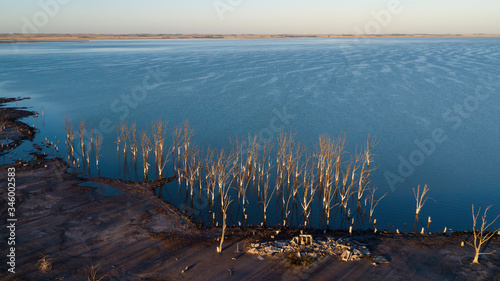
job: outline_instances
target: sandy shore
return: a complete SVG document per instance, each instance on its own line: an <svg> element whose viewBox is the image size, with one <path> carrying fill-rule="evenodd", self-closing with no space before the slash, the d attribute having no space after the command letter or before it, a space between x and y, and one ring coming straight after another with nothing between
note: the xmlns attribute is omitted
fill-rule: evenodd
<svg viewBox="0 0 500 281"><path fill-rule="evenodd" d="M143 183L117 181L102 178L96 179L85 178L67 171L67 165L59 159L46 159L38 155L36 160L0 166L0 182L6 187L8 168L15 168L17 192L16 199L16 274L8 274L6 266L7 257L3 251L0 261L3 265L0 274L0 280L86 280L89 267L98 265L97 277L105 276L104 280L500 280L500 258L498 254L481 256L480 265L472 265L473 248L469 246L461 247L461 241L471 241L471 233L455 232L450 235L436 234L407 234L360 232L350 234L345 232L304 230L315 237L348 237L366 245L373 256L383 256L388 262L374 266L371 258L343 263L337 256L327 256L308 266L291 266L282 254L261 259L242 250L246 244L257 241L292 239L300 231L281 229L278 236L273 228L229 228L222 254L215 253L221 228L205 228L193 222L178 210L157 197L152 190L154 186L161 183L154 181ZM115 195L108 195L101 189L86 186L89 182L104 184L121 192ZM40 271L37 264L42 254L47 255L52 267L44 273ZM496 236L487 246L487 251L500 250L500 235ZM6 221L7 211L6 207L7 193L1 192L2 222ZM0 233L0 243L7 243L8 234L4 227Z"/></svg>
<svg viewBox="0 0 500 281"><path fill-rule="evenodd" d="M50 42L52 41L65 42L99 39L259 39L282 38L368 38L411 38L434 37L500 37L500 34L391 34L369 35L341 34L0 34L0 43Z"/></svg>

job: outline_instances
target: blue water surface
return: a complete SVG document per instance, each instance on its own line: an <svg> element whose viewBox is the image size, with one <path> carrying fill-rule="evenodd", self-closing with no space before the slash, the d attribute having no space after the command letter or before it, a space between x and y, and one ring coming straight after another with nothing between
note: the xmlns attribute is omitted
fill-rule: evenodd
<svg viewBox="0 0 500 281"><path fill-rule="evenodd" d="M60 154L65 157L65 141L64 118L71 118L75 127L81 119L103 134L104 140L100 169L103 176L118 178L128 177L117 158L115 124L120 121L136 122L139 129L150 128L152 122L160 118L168 120L170 129L188 119L195 132L194 142L205 147L230 147L230 137L246 138L249 134L257 134L262 141L274 142L280 132L295 133L297 141L312 151L317 147L318 135L347 136L347 150L353 152L360 149L369 134L377 139L374 160L377 169L372 173L371 184L378 187L379 195L387 194L375 211L378 229L411 231L415 213L415 204L412 188L426 184L430 187L429 199L419 215L422 220L432 217L431 231L441 231L445 226L457 230L472 228L471 204L484 207L492 203L491 216L500 214L500 127L498 123L500 108L500 38L381 38L376 39L306 39L176 40L92 40L88 42L56 42L0 45L0 97L24 96L32 98L18 103L40 112L43 106L44 117L25 119L41 130L35 141L59 141ZM168 188L166 199L177 206L184 205L183 197L177 194L177 187ZM262 213L250 213L249 224L260 224ZM193 215L204 222L208 216L203 207ZM274 224L282 223L277 211L270 207L276 215L269 221ZM313 212L317 228L321 218ZM30 143L20 148L29 152Z"/></svg>

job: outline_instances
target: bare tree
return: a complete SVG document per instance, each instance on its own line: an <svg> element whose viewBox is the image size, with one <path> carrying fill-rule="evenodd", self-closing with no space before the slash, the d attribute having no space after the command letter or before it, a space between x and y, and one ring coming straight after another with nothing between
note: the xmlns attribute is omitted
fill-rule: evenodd
<svg viewBox="0 0 500 281"><path fill-rule="evenodd" d="M376 144L375 140L373 139L370 140L370 135L368 135L365 147L361 159L362 157L362 165L361 163L362 169L359 178L357 194L358 202L362 199L364 192L368 189L369 179L372 170L370 168L371 159L372 155L372 149Z"/></svg>
<svg viewBox="0 0 500 281"><path fill-rule="evenodd" d="M188 150L190 146L190 142L192 137L194 134L194 133L190 126L188 121L186 120L183 125L182 137L181 142L182 140L182 148L184 148L183 158L184 160L184 168L187 164L188 158Z"/></svg>
<svg viewBox="0 0 500 281"><path fill-rule="evenodd" d="M257 139L256 135L252 137L248 136L248 144L244 139L241 143L238 139L234 140L231 140L232 145L232 149L231 153L234 157L232 165L233 177L235 181L237 192L238 190L238 202L241 201L244 215L246 211L246 206L248 201L247 196L247 190L251 182L255 182L256 177L257 163L259 159Z"/></svg>
<svg viewBox="0 0 500 281"><path fill-rule="evenodd" d="M96 166L96 167L99 172L99 164L100 152L103 140L102 136L96 133L95 136L95 148Z"/></svg>
<svg viewBox="0 0 500 281"><path fill-rule="evenodd" d="M303 209L304 221L304 227L306 227L309 220L309 217L311 213L311 205L314 199L314 197L317 187L315 184L316 178L314 166L308 168L307 161L303 169L303 181L302 185L303 189L303 197L301 202L300 202Z"/></svg>
<svg viewBox="0 0 500 281"><path fill-rule="evenodd" d="M129 134L129 130L127 125L126 122L122 121L120 123L120 139L123 141L124 145L123 149L124 157L126 157L127 146L127 142Z"/></svg>
<svg viewBox="0 0 500 281"><path fill-rule="evenodd" d="M336 158L336 154L338 151L337 147L335 147L341 143L337 144L329 137L325 136L319 136L319 144L318 163L317 167L319 176L318 183L318 187L323 191L322 196L323 210L326 215L327 221L327 225L329 225L329 221L330 211L333 208L332 203L336 195L337 187L334 183L333 173L335 166L334 162Z"/></svg>
<svg viewBox="0 0 500 281"><path fill-rule="evenodd" d="M262 184L264 179L264 175L266 171L266 161L270 162L270 153L272 150L272 146L265 145L261 147L260 148L260 152L258 156L257 154L256 161L256 180L257 194L260 196Z"/></svg>
<svg viewBox="0 0 500 281"><path fill-rule="evenodd" d="M150 167L149 160L149 154L151 150L151 142L149 137L147 133L146 132L142 132L141 137L141 152L143 160L143 166L144 178L146 181L149 170L149 165Z"/></svg>
<svg viewBox="0 0 500 281"><path fill-rule="evenodd" d="M294 160L291 166L291 170L293 171L293 183L291 191L291 195L293 196L294 202L295 202L297 194L298 194L301 184L301 178L300 178L303 171L302 170L302 169L304 165L305 164L301 165L302 154L303 155L305 150L301 149L299 142L295 151ZM310 160L308 159L305 161L307 162Z"/></svg>
<svg viewBox="0 0 500 281"><path fill-rule="evenodd" d="M476 215L474 209L474 205L472 205L473 228L474 240L473 244L469 242L468 243L475 248L475 255L472 263L479 264L479 256L482 255L491 254L495 252L494 251L487 253L481 253L481 249L483 245L493 237L499 229L489 232L487 230L500 216L500 215L495 218L492 222L488 224L487 219L486 221L487 212L491 207L491 205L486 208L482 216L482 223L480 229L476 229L477 224L477 220L481 211L480 207Z"/></svg>
<svg viewBox="0 0 500 281"><path fill-rule="evenodd" d="M264 163L262 169L262 176L263 180L265 177L261 191L261 196L263 207L264 218L263 219L263 223L265 223L267 219L267 209L274 193L277 190L278 186L274 188L270 186L270 179L271 163L270 156L268 156L267 163L267 169L265 166L265 158L263 162Z"/></svg>
<svg viewBox="0 0 500 281"><path fill-rule="evenodd" d="M173 143L172 154L173 163L174 173L177 169L179 165L180 167L180 158L181 142L182 128L177 126L173 129L172 136L172 141Z"/></svg>
<svg viewBox="0 0 500 281"><path fill-rule="evenodd" d="M222 252L222 246L224 241L226 225L227 221L227 211L231 202L232 202L229 192L232 180L230 180L231 176L230 165L232 161L233 156L225 154L224 150L221 150L217 158L217 172L216 176L217 184L219 189L219 193L221 205L222 223L222 234L220 242L220 246L217 248L217 252Z"/></svg>
<svg viewBox="0 0 500 281"><path fill-rule="evenodd" d="M340 189L339 188L339 193L341 201L340 203L344 209L345 210L347 210L348 202L353 192L353 188L355 184L356 180L355 178L359 163L358 164L359 159L356 155L355 159L351 159L351 162L348 164L346 169L343 174L342 181L342 185Z"/></svg>
<svg viewBox="0 0 500 281"><path fill-rule="evenodd" d="M193 197L194 191L194 185L199 175L199 171L201 168L199 164L196 159L198 155L199 151L196 147L193 146L189 151L187 165L185 168L185 174L187 187L186 188L190 190L190 196Z"/></svg>
<svg viewBox="0 0 500 281"><path fill-rule="evenodd" d="M89 143L88 145L93 147L94 143L94 136L96 133L93 129L92 131L90 124L87 129L89 132Z"/></svg>
<svg viewBox="0 0 500 281"><path fill-rule="evenodd" d="M253 136L254 137L250 136L249 137L246 154L247 158L246 165L247 177L254 180L255 178L255 172L256 164L258 156L258 150L257 148L261 146L256 142L258 138L256 134Z"/></svg>
<svg viewBox="0 0 500 281"><path fill-rule="evenodd" d="M319 150L317 155L317 159L318 181L318 187L323 193L323 198L322 202L323 206L323 211L326 211L327 207L326 204L326 200L327 194L329 190L325 186L326 176L327 178L330 174L327 167L331 162L331 158L333 150L332 143L331 139L327 136L319 136Z"/></svg>
<svg viewBox="0 0 500 281"><path fill-rule="evenodd" d="M163 121L160 119L154 123L152 128L153 134L153 149L155 156L155 160L158 177L162 179L162 173L166 163L168 162L168 152L165 160L164 153L165 132L168 123Z"/></svg>
<svg viewBox="0 0 500 281"><path fill-rule="evenodd" d="M291 211L289 210L289 206L291 199L293 195L291 192L288 197L284 211L284 215L283 226L286 226L287 221L289 214L290 216Z"/></svg>
<svg viewBox="0 0 500 281"><path fill-rule="evenodd" d="M414 188L413 190L414 196L416 200L416 215L418 216L419 213L421 209L429 197L425 197L424 199L425 194L429 191L429 189L426 184L421 194L420 193L420 184L417 188L417 190L416 192Z"/></svg>
<svg viewBox="0 0 500 281"><path fill-rule="evenodd" d="M297 159L297 153L295 143L295 139L294 135L290 134L288 137L288 142L286 146L285 156L284 160L285 166L286 184L287 190L285 191L289 192L291 185L292 176L294 172L294 169L295 163Z"/></svg>
<svg viewBox="0 0 500 281"><path fill-rule="evenodd" d="M218 254L222 252L222 247L224 240L225 236L225 232L227 224L227 213L230 203L233 201L230 196L226 192L221 198L221 205L222 221L223 219L222 226L222 231L219 248L218 246L217 250Z"/></svg>
<svg viewBox="0 0 500 281"><path fill-rule="evenodd" d="M136 133L137 129L136 128L136 124L135 122L131 124L130 131L130 149L133 156L134 161L134 165L136 162L138 149Z"/></svg>
<svg viewBox="0 0 500 281"><path fill-rule="evenodd" d="M280 191L284 194L282 187L284 188L285 183L288 172L287 173L287 168L288 158L290 153L289 150L294 148L289 147L293 145L293 140L291 135L289 136L283 133L282 132L278 138L278 148L276 162L276 176L275 187L276 191ZM284 196L283 199L284 202Z"/></svg>
<svg viewBox="0 0 500 281"><path fill-rule="evenodd" d="M370 207L370 221L372 220L373 214L376 207L380 201L382 199L388 194L386 193L382 196L379 199L375 200L375 193L377 189L378 188L373 188L370 192L371 196L369 197Z"/></svg>
<svg viewBox="0 0 500 281"><path fill-rule="evenodd" d="M94 135L93 131L89 130L90 140L86 148L86 152L87 158L86 156L87 166L91 165L90 164L90 156L91 150L93 146L93 135Z"/></svg>
<svg viewBox="0 0 500 281"><path fill-rule="evenodd" d="M85 123L84 119L81 119L79 125L79 133L80 143L82 154L82 162L85 161L85 127Z"/></svg>
<svg viewBox="0 0 500 281"><path fill-rule="evenodd" d="M115 127L117 138L117 142L116 140L117 148L117 153L119 153L120 146L121 142L121 133L120 131L121 127L122 126L118 125Z"/></svg>
<svg viewBox="0 0 500 281"><path fill-rule="evenodd" d="M241 171L245 168L243 168L243 157L244 151L243 146L244 145L239 143L238 139L232 140L233 139L230 140L231 144L231 154L234 155L234 159L233 159L231 171L232 171L232 175L235 180L236 184L236 188L238 192L238 200L240 199L242 194L241 193L240 185L242 185L245 180L246 173Z"/></svg>
<svg viewBox="0 0 500 281"><path fill-rule="evenodd" d="M74 157L74 138L75 138L73 129L72 124L70 119L66 118L65 121L65 127L67 135L67 141L68 149L70 153L71 157Z"/></svg>
<svg viewBox="0 0 500 281"><path fill-rule="evenodd" d="M214 204L215 197L215 193L217 169L217 164L214 159L215 151L211 149L208 149L207 152L205 161L205 168L206 172L205 175L205 179L207 191L207 196L211 199L211 203Z"/></svg>

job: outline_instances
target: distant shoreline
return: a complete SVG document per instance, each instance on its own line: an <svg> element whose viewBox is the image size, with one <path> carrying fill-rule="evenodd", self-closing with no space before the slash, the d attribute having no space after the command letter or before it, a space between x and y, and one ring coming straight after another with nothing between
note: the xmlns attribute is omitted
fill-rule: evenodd
<svg viewBox="0 0 500 281"><path fill-rule="evenodd" d="M0 43L52 42L54 41L61 42L79 42L83 40L112 39L274 39L325 38L338 38L342 39L355 38L415 38L438 37L448 38L467 37L500 37L500 34L411 34L388 34L376 35L332 34L328 35L322 34L0 34Z"/></svg>

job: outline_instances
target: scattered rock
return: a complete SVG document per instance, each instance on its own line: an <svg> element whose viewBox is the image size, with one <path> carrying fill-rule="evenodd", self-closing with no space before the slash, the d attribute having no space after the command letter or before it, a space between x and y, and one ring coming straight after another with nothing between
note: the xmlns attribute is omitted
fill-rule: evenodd
<svg viewBox="0 0 500 281"><path fill-rule="evenodd" d="M375 256L373 257L376 264L386 263L390 263L389 262L385 257L381 256Z"/></svg>

